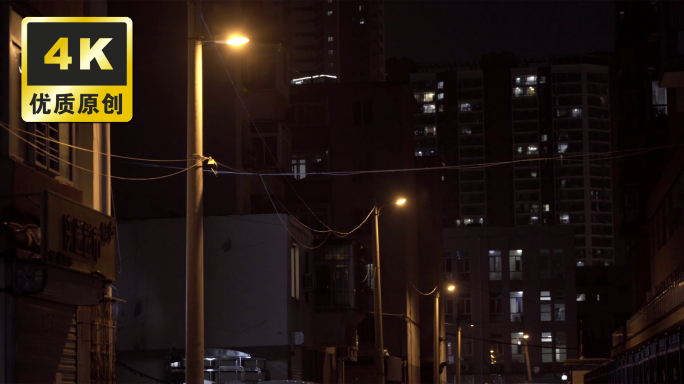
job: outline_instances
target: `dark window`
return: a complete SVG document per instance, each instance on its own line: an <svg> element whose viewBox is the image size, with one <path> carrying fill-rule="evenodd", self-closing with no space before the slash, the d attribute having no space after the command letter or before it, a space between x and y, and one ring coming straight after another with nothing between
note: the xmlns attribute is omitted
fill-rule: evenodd
<svg viewBox="0 0 684 384"><path fill-rule="evenodd" d="M354 171L368 171L372 169L372 156L368 154L362 154L360 155L354 155L353 160L353 167ZM361 174L355 174L353 177L354 180L368 179L372 178L372 173L363 173Z"/></svg>
<svg viewBox="0 0 684 384"><path fill-rule="evenodd" d="M372 101L365 101L363 102L357 102L353 103L353 121L354 125L372 125Z"/></svg>

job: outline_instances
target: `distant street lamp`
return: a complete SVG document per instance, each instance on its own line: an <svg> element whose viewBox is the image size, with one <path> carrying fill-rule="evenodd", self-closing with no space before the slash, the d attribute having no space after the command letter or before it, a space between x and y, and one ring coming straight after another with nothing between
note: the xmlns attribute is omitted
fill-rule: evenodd
<svg viewBox="0 0 684 384"><path fill-rule="evenodd" d="M204 384L204 304L203 233L203 170L201 166L202 161L203 147L202 48L202 43L243 44L250 40L243 38L232 38L228 40L202 40L195 35L196 10L199 6L196 1L190 1L188 7L188 77L187 100L187 188L186 233L187 238L186 249L186 384Z"/></svg>
<svg viewBox="0 0 684 384"><path fill-rule="evenodd" d="M373 269L375 273L373 280L374 304L375 345L376 353L376 383L381 384L385 384L384 353L382 314L381 289L380 254L379 249L379 230L378 221L380 210L388 206L393 204L389 204L378 208L377 200L376 198L373 213L375 217L375 249L373 261ZM394 204L402 207L406 202L406 198L400 198Z"/></svg>
<svg viewBox="0 0 684 384"><path fill-rule="evenodd" d="M442 288L446 288L448 293L452 293L456 290L456 286L452 281L442 286L438 286L435 292L434 330L433 335L433 382L436 384L440 384L441 342L440 338L441 334L441 329L440 320L441 316L439 311L440 305L440 296ZM460 324L458 327L458 333L457 346L459 353L459 362L456 363L460 365Z"/></svg>
<svg viewBox="0 0 684 384"><path fill-rule="evenodd" d="M529 353L528 340L530 336L525 332L523 336L524 342L525 352L524 350L525 355L526 365L527 369L528 379L530 382L532 380L532 376L529 357Z"/></svg>

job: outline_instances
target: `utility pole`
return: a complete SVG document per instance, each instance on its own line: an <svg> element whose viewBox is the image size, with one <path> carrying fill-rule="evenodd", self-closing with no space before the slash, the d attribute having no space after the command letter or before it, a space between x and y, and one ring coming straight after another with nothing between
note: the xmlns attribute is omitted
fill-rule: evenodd
<svg viewBox="0 0 684 384"><path fill-rule="evenodd" d="M381 384L385 384L384 353L382 314L381 289L380 251L379 253L379 228L378 224L379 210L376 198L374 211L375 221L375 249L373 261L374 273L373 287L374 297L374 314L375 336L376 362L376 383Z"/></svg>
<svg viewBox="0 0 684 384"><path fill-rule="evenodd" d="M525 353L525 357L527 369L528 381L532 380L531 368L530 367L529 353L528 340L529 337L526 333L523 337L524 341Z"/></svg>
<svg viewBox="0 0 684 384"><path fill-rule="evenodd" d="M462 329L460 324L460 320L459 318L459 323L457 329L457 346L456 367L456 384L461 384L461 331Z"/></svg>
<svg viewBox="0 0 684 384"><path fill-rule="evenodd" d="M204 384L204 303L203 258L203 170L201 166L203 149L202 48L202 42L195 34L196 18L201 8L200 0L191 0L188 4L188 42L187 127L187 191L186 254L186 336L185 340L186 360L186 384Z"/></svg>
<svg viewBox="0 0 684 384"><path fill-rule="evenodd" d="M440 297L440 291L438 288L435 293L435 310L434 317L433 354L433 382L436 384L440 384L440 376L439 372L440 362L440 311L439 303Z"/></svg>

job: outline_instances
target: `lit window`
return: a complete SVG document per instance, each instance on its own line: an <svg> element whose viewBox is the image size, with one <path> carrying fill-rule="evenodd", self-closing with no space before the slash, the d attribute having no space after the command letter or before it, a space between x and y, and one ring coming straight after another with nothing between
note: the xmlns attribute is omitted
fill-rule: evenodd
<svg viewBox="0 0 684 384"><path fill-rule="evenodd" d="M463 220L464 224L464 225L468 225L473 223L473 219L471 218L467 218Z"/></svg>
<svg viewBox="0 0 684 384"><path fill-rule="evenodd" d="M544 211L547 212L551 209L550 208L549 204L545 204L544 207Z"/></svg>
<svg viewBox="0 0 684 384"><path fill-rule="evenodd" d="M539 217L537 216L531 216L530 219L530 223L531 225L535 225L539 223Z"/></svg>
<svg viewBox="0 0 684 384"><path fill-rule="evenodd" d="M463 134L472 134L472 130L470 126L461 126L460 129L460 133Z"/></svg>
<svg viewBox="0 0 684 384"><path fill-rule="evenodd" d="M536 91L534 87L527 87L525 95L528 96L534 96L536 93Z"/></svg>
<svg viewBox="0 0 684 384"><path fill-rule="evenodd" d="M569 218L569 214L560 214L560 223L566 224L570 222Z"/></svg>
<svg viewBox="0 0 684 384"><path fill-rule="evenodd" d="M541 141L544 142L548 140L548 138L547 134L542 134L541 137Z"/></svg>
<svg viewBox="0 0 684 384"><path fill-rule="evenodd" d="M566 143L558 143L558 153L564 153L566 152L568 148L568 144Z"/></svg>
<svg viewBox="0 0 684 384"><path fill-rule="evenodd" d="M515 84L518 85L522 84L522 78L520 77L516 77L515 80Z"/></svg>
<svg viewBox="0 0 684 384"><path fill-rule="evenodd" d="M545 82L545 76L541 76L540 78L539 76L539 83L541 84L545 84L546 80Z"/></svg>
<svg viewBox="0 0 684 384"><path fill-rule="evenodd" d="M566 321L565 305L564 301L565 299L564 295L564 291L560 290L556 290L554 296L554 321Z"/></svg>
<svg viewBox="0 0 684 384"><path fill-rule="evenodd" d="M445 177L443 176L441 176L441 180L444 181L445 181Z"/></svg>
<svg viewBox="0 0 684 384"><path fill-rule="evenodd" d="M415 93L414 96L415 100L419 102L433 102L434 100L434 93Z"/></svg>
<svg viewBox="0 0 684 384"><path fill-rule="evenodd" d="M458 226L462 225L461 224L461 223L460 219L456 219L455 221L455 225Z"/></svg>
<svg viewBox="0 0 684 384"><path fill-rule="evenodd" d="M359 11L363 11L364 9L364 5L359 5Z"/></svg>
<svg viewBox="0 0 684 384"><path fill-rule="evenodd" d="M531 155L538 154L538 147L536 146L528 146L527 149L527 155Z"/></svg>
<svg viewBox="0 0 684 384"><path fill-rule="evenodd" d="M442 100L444 98L444 94L443 93L439 93L437 96L438 101L439 100Z"/></svg>
<svg viewBox="0 0 684 384"><path fill-rule="evenodd" d="M459 104L459 110L462 111L471 111L471 104L467 102L462 102L460 103Z"/></svg>
<svg viewBox="0 0 684 384"><path fill-rule="evenodd" d="M511 356L512 362L517 363L525 363L525 359L524 350L522 346L522 342L523 336L520 332L512 332L511 335Z"/></svg>
<svg viewBox="0 0 684 384"><path fill-rule="evenodd" d="M437 88L439 89L443 89L444 85L444 83L445 82L441 81L439 83L438 81L438 86Z"/></svg>
<svg viewBox="0 0 684 384"><path fill-rule="evenodd" d="M522 322L523 304L523 294L522 290L517 292L510 292L510 306L511 322Z"/></svg>
<svg viewBox="0 0 684 384"><path fill-rule="evenodd" d="M515 97L520 97L522 94L522 89L519 87L517 87L513 89L513 93Z"/></svg>
<svg viewBox="0 0 684 384"><path fill-rule="evenodd" d="M535 170L536 171L530 171L530 175L532 178L536 178L538 174L539 173Z"/></svg>
<svg viewBox="0 0 684 384"><path fill-rule="evenodd" d="M436 111L435 104L426 104L422 105L422 113L435 113Z"/></svg>
<svg viewBox="0 0 684 384"><path fill-rule="evenodd" d="M361 18L359 22L359 24L363 25L364 23L365 25L365 19L363 18Z"/></svg>
<svg viewBox="0 0 684 384"><path fill-rule="evenodd" d="M553 363L553 351L552 344L553 338L551 332L542 332L541 337L542 349L541 347L542 353L542 363Z"/></svg>
<svg viewBox="0 0 684 384"><path fill-rule="evenodd" d="M327 40L329 41L327 42L333 42L333 36L328 36Z"/></svg>
<svg viewBox="0 0 684 384"><path fill-rule="evenodd" d="M423 155L422 151L416 151L415 154L415 156L423 156Z"/></svg>
<svg viewBox="0 0 684 384"><path fill-rule="evenodd" d="M327 11L327 15L330 16L333 14L333 11Z"/></svg>
<svg viewBox="0 0 684 384"><path fill-rule="evenodd" d="M331 55L333 55L334 50L333 52L333 50L328 50L328 54Z"/></svg>
<svg viewBox="0 0 684 384"><path fill-rule="evenodd" d="M577 294L576 297L576 301L586 301L586 295L584 294Z"/></svg>
<svg viewBox="0 0 684 384"><path fill-rule="evenodd" d="M571 113L571 117L581 117L581 109L574 108L576 109L572 109Z"/></svg>
<svg viewBox="0 0 684 384"><path fill-rule="evenodd" d="M576 266L581 267L585 266L585 262L583 261L577 261L576 264Z"/></svg>
<svg viewBox="0 0 684 384"><path fill-rule="evenodd" d="M600 301L600 296L601 295L597 294L596 299L596 301Z"/></svg>
<svg viewBox="0 0 684 384"><path fill-rule="evenodd" d="M667 116L668 112L667 107L667 88L660 88L658 81L652 81L652 103L654 111L656 116Z"/></svg>
<svg viewBox="0 0 684 384"><path fill-rule="evenodd" d="M510 280L522 280L522 250L509 250L509 260Z"/></svg>
<svg viewBox="0 0 684 384"><path fill-rule="evenodd" d="M478 223L480 224L484 224L484 218L480 217L479 219L478 217Z"/></svg>
<svg viewBox="0 0 684 384"><path fill-rule="evenodd" d="M294 158L291 160L292 164L292 170L294 174L294 178L300 180L306 178L306 159L298 158Z"/></svg>
<svg viewBox="0 0 684 384"><path fill-rule="evenodd" d="M536 76L527 76L526 79L526 84L536 84Z"/></svg>
<svg viewBox="0 0 684 384"><path fill-rule="evenodd" d="M541 317L541 321L551 321L552 319L551 314L552 310L551 305L551 295L550 291L541 291L540 300L541 302L540 307Z"/></svg>
<svg viewBox="0 0 684 384"><path fill-rule="evenodd" d="M444 105L440 105L439 108L439 112L444 112Z"/></svg>
<svg viewBox="0 0 684 384"><path fill-rule="evenodd" d="M501 280L502 271L501 258L501 251L495 250L491 250L488 252L489 256L489 280ZM464 223L466 223L466 220L473 220L471 219L465 219Z"/></svg>

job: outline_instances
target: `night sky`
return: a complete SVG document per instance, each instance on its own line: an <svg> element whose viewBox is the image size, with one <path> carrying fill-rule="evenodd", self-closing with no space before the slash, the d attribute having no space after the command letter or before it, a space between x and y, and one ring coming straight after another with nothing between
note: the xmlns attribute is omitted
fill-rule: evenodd
<svg viewBox="0 0 684 384"><path fill-rule="evenodd" d="M420 63L442 61L472 60L478 59L482 53L508 51L520 57L535 57L559 54L570 54L587 53L599 50L614 51L614 1L442 1L409 1L387 0L385 4L386 58L407 56Z"/></svg>

